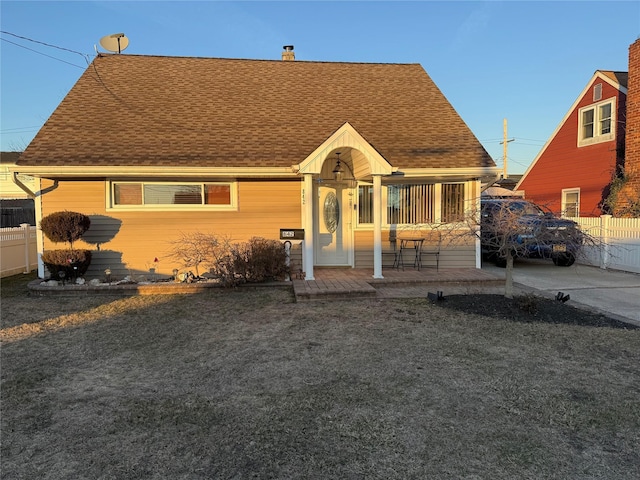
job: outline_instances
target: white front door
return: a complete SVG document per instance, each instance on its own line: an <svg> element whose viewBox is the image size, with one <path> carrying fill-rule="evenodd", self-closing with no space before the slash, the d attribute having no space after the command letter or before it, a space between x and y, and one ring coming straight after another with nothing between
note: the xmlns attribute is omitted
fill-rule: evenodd
<svg viewBox="0 0 640 480"><path fill-rule="evenodd" d="M315 264L319 266L353 266L352 241L352 199L353 191L344 185L338 184L333 185L326 183L317 186L317 200L314 210L314 226Z"/></svg>

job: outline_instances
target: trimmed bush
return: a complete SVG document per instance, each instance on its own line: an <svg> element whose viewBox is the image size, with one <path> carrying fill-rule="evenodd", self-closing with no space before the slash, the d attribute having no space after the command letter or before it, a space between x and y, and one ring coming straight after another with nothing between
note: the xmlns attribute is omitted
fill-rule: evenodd
<svg viewBox="0 0 640 480"><path fill-rule="evenodd" d="M64 271L64 279L72 279L81 276L85 274L91 262L92 254L91 250L76 250L67 249L63 250L51 250L43 252L42 257L42 261L50 273L52 279L60 279L60 271Z"/></svg>
<svg viewBox="0 0 640 480"><path fill-rule="evenodd" d="M211 276L217 279L222 285L231 287L244 283L255 283L270 280L283 280L290 269L286 264L286 253L283 243L258 237L251 238L248 242L240 243L233 243L227 238L207 233L196 232L189 234L182 234L178 239L171 242L170 256L184 267L194 267L198 276L199 267L203 265L209 268Z"/></svg>
<svg viewBox="0 0 640 480"><path fill-rule="evenodd" d="M212 270L226 285L232 286L242 283L256 283L271 280L283 280L288 270L286 263L286 253L283 244L276 240L269 240L258 237L253 237L248 242L235 244L230 246L228 254L221 258L217 258Z"/></svg>
<svg viewBox="0 0 640 480"><path fill-rule="evenodd" d="M246 258L246 265L247 281L252 282L260 282L268 280L280 280L284 279L287 272L286 261L286 254L283 243L276 240L269 240L257 237L252 237L247 244L248 254Z"/></svg>
<svg viewBox="0 0 640 480"><path fill-rule="evenodd" d="M57 243L68 242L72 250L73 248L73 242L81 238L84 233L89 229L91 222L89 217L81 213L65 211L56 212L42 218L40 223L40 227L45 236L52 242Z"/></svg>

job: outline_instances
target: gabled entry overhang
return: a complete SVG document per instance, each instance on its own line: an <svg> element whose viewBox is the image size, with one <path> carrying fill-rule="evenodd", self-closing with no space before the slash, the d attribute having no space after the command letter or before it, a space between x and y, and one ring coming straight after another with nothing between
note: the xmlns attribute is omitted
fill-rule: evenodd
<svg viewBox="0 0 640 480"><path fill-rule="evenodd" d="M351 148L359 152L364 158L367 166L360 176L366 176L377 175L384 176L393 174L397 169L388 163L362 136L349 122L346 122L324 142L319 146L299 164L292 166L292 169L300 174L320 174L324 163L332 151L341 148Z"/></svg>

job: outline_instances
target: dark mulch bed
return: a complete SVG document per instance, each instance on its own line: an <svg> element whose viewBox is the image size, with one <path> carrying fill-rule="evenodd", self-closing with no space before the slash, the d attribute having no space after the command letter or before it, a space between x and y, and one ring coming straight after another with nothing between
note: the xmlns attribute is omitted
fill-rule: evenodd
<svg viewBox="0 0 640 480"><path fill-rule="evenodd" d="M640 328L635 325L610 318L603 314L584 310L571 306L569 301L565 303L531 294L517 296L512 299L508 299L501 295L476 295L456 295L446 296L440 300L436 300L432 302L443 308L525 323L541 323L564 324L592 327L602 327L631 330Z"/></svg>

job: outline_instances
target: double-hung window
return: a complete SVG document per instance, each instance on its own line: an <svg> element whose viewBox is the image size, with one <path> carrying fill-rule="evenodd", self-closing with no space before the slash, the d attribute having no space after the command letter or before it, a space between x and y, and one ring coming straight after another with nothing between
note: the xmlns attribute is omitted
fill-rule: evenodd
<svg viewBox="0 0 640 480"><path fill-rule="evenodd" d="M573 188L571 189L562 189L562 216L569 217L580 217L580 188Z"/></svg>
<svg viewBox="0 0 640 480"><path fill-rule="evenodd" d="M109 190L108 207L114 209L143 210L186 210L197 209L220 210L236 210L236 186L234 182L210 182L205 183L185 182L176 183L170 182L145 182L111 181Z"/></svg>
<svg viewBox="0 0 640 480"><path fill-rule="evenodd" d="M579 130L578 131L578 146L584 146L602 142L612 140L615 134L614 130L615 122L614 116L615 106L615 97L596 104L581 108L578 113Z"/></svg>

